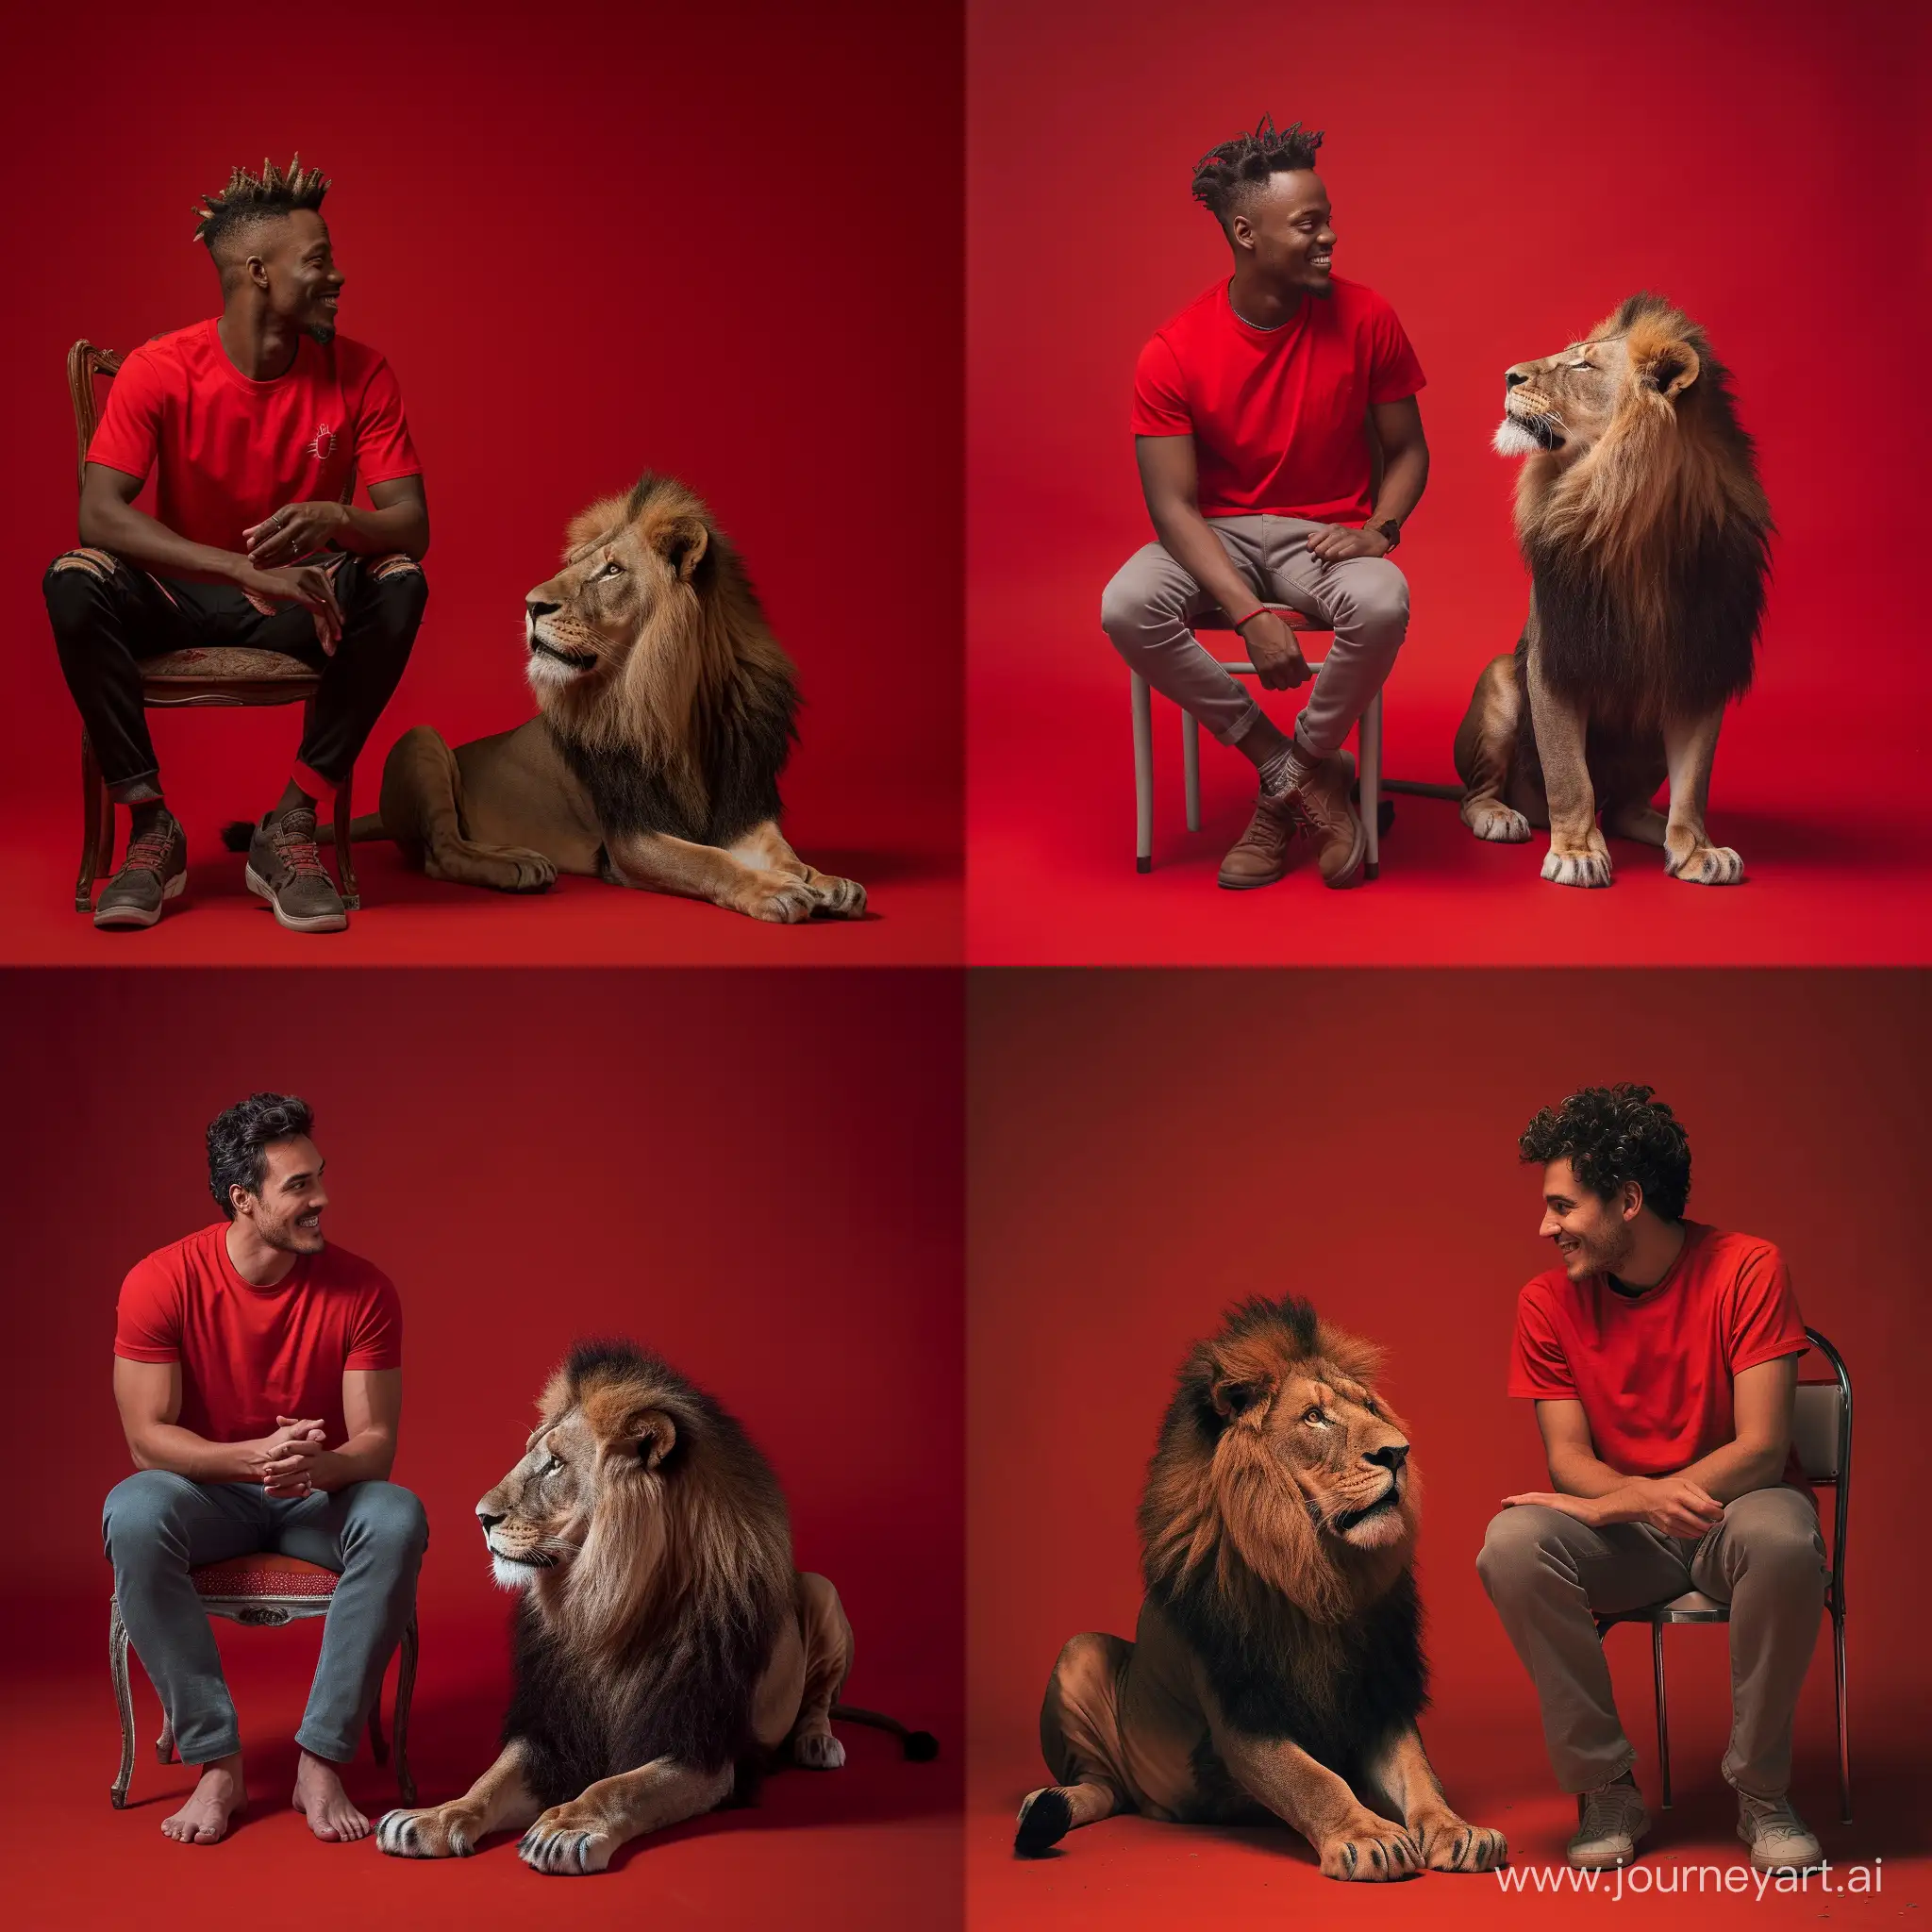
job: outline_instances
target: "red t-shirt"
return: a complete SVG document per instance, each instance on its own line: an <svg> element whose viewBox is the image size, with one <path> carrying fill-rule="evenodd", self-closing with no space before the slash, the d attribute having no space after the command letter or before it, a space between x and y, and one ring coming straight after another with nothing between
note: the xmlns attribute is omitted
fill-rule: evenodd
<svg viewBox="0 0 1932 1932"><path fill-rule="evenodd" d="M88 450L88 459L144 479L158 468L156 514L161 523L189 541L238 553L245 548L242 533L287 503L298 501L348 501L355 489L422 473L408 429L399 385L381 355L341 336L325 347L304 334L290 370L271 381L254 381L233 366L210 319L157 339L130 352L109 386L105 409Z"/></svg>
<svg viewBox="0 0 1932 1932"><path fill-rule="evenodd" d="M115 1355L133 1361L181 1364L183 1391L178 1424L212 1441L243 1441L274 1433L276 1416L324 1419L329 1447L345 1440L341 1383L344 1370L385 1370L401 1365L401 1308L394 1287L377 1268L338 1246L298 1257L290 1274L275 1288L255 1288L238 1274L226 1251L226 1222L219 1222L143 1258L127 1274L119 1297Z"/></svg>
<svg viewBox="0 0 1932 1932"><path fill-rule="evenodd" d="M1198 508L1205 518L1263 514L1361 525L1373 510L1371 459L1365 426L1369 407L1415 394L1426 379L1391 306L1365 285L1334 276L1328 297L1305 296L1292 319L1274 329L1257 328L1235 314L1226 283L1218 284L1157 331L1141 352L1136 371L1133 430L1138 437L1193 436L1196 450Z"/></svg>
<svg viewBox="0 0 1932 1932"><path fill-rule="evenodd" d="M1508 1388L1511 1397L1580 1400L1598 1457L1623 1474L1647 1476L1676 1473L1735 1438L1732 1378L1752 1367L1808 1349L1805 1328L1785 1262L1771 1241L1686 1222L1686 1241L1672 1268L1657 1285L1634 1296L1620 1295L1601 1275L1574 1285L1560 1267L1534 1278L1520 1292ZM1809 1492L1793 1449L1782 1480Z"/></svg>

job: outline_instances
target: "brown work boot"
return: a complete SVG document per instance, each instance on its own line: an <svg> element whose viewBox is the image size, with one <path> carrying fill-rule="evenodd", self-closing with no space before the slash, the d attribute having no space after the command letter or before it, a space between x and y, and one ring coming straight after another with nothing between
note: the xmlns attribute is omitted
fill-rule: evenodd
<svg viewBox="0 0 1932 1932"><path fill-rule="evenodd" d="M172 814L163 812L156 824L132 841L121 866L97 897L92 921L100 929L152 927L160 918L165 901L179 896L186 883L186 844L184 828Z"/></svg>
<svg viewBox="0 0 1932 1932"><path fill-rule="evenodd" d="M1355 780L1355 761L1347 752L1339 752L1324 758L1282 802L1316 848L1319 870L1324 885L1337 890L1356 885L1363 876L1367 847L1367 832L1352 804L1351 792Z"/></svg>
<svg viewBox="0 0 1932 1932"><path fill-rule="evenodd" d="M346 908L320 857L316 840L317 823L314 811L297 807L267 817L253 830L244 876L247 889L269 902L279 924L301 933L341 930L349 924Z"/></svg>
<svg viewBox="0 0 1932 1932"><path fill-rule="evenodd" d="M1249 824L1223 860L1217 879L1220 887L1230 890L1249 890L1274 884L1286 874L1293 857L1293 844L1299 823L1287 796L1271 797L1264 793L1258 797Z"/></svg>

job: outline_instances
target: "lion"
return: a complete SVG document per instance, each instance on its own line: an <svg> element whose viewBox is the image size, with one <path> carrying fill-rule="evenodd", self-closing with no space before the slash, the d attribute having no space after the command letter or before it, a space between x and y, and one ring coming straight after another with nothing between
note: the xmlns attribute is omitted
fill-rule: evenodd
<svg viewBox="0 0 1932 1932"><path fill-rule="evenodd" d="M1753 441L1738 423L1725 372L1700 329L1663 297L1639 292L1577 344L1506 372L1506 414L1492 440L1500 454L1525 457L1515 495L1515 529L1532 578L1528 617L1514 654L1494 658L1482 673L1454 746L1464 824L1481 840L1526 841L1534 825L1551 833L1542 878L1575 887L1606 887L1613 875L1606 833L1663 847L1667 874L1683 882L1730 886L1744 876L1738 852L1711 844L1706 826L1708 787L1724 708L1750 687L1765 600L1773 522L1756 471ZM1651 802L1668 778L1668 814Z"/></svg>
<svg viewBox="0 0 1932 1932"><path fill-rule="evenodd" d="M526 672L540 713L515 729L450 748L432 727L415 727L398 740L385 763L378 814L358 824L354 836L393 838L408 862L435 878L510 891L544 891L560 872L694 897L773 923L863 916L867 896L860 883L814 871L781 836L778 781L794 738L797 700L792 665L772 635L741 558L699 498L674 478L646 473L627 494L597 500L568 525L562 570L525 598Z"/></svg>
<svg viewBox="0 0 1932 1932"><path fill-rule="evenodd" d="M1027 1795L1019 1813L1015 1853L1039 1857L1072 1829L1128 1809L1166 1822L1231 1824L1281 1818L1307 1837L1329 1878L1383 1881L1423 1871L1485 1872L1507 1858L1503 1834L1467 1824L1448 1806L1415 1727L1428 1698L1412 1565L1420 1494L1405 1426L1374 1391L1380 1357L1371 1345L1322 1324L1306 1302L1245 1302L1189 1355L1163 1424L1139 1513L1145 1596L1133 1643L1103 1633L1076 1636L1063 1648L1048 1685L1040 1724L1043 1754L1056 1783Z"/></svg>
<svg viewBox="0 0 1932 1932"><path fill-rule="evenodd" d="M853 1634L832 1583L793 1570L786 1503L769 1465L723 1406L630 1341L580 1341L542 1391L540 1421L520 1461L475 1507L496 1582L520 1595L513 1625L513 1690L499 1757L464 1796L440 1806L385 1813L375 1834L382 1852L410 1857L471 1857L491 1832L521 1830L520 1857L541 1874L584 1874L604 1870L622 1844L745 1795L775 1752L808 1769L836 1770L845 1759L832 1719L891 1730L911 1759L936 1756L931 1735L836 1701L854 1658Z"/></svg>

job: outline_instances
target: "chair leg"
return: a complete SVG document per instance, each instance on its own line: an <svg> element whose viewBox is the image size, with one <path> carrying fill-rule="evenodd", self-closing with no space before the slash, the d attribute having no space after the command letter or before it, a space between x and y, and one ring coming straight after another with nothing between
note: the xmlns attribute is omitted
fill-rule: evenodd
<svg viewBox="0 0 1932 1932"><path fill-rule="evenodd" d="M335 791L333 821L336 857L341 893L345 907L352 911L360 908L359 891L354 869L349 829L353 815L352 803L354 771L352 766Z"/></svg>
<svg viewBox="0 0 1932 1932"><path fill-rule="evenodd" d="M1661 1790L1661 1808L1670 1809L1673 1804L1667 1716L1664 1651L1664 1624L1661 1621L1652 1624L1656 1722Z"/></svg>
<svg viewBox="0 0 1932 1932"><path fill-rule="evenodd" d="M1849 1769L1846 1686L1846 1657L1842 1616L1834 1614L1835 1704L1837 1718L1841 1823L1852 1823L1851 1792Z"/></svg>
<svg viewBox="0 0 1932 1932"><path fill-rule="evenodd" d="M1365 873L1369 881L1377 878L1379 871L1379 837L1383 699L1378 689L1360 717L1358 734L1359 807L1367 840Z"/></svg>
<svg viewBox="0 0 1932 1932"><path fill-rule="evenodd" d="M76 882L75 905L76 912L92 913L94 885L105 868L101 855L105 816L108 837L111 839L112 807L105 798L105 789L90 739L83 728L81 742L81 775L84 821L83 848Z"/></svg>
<svg viewBox="0 0 1932 1932"><path fill-rule="evenodd" d="M407 1753L407 1731L417 1665L419 1636L416 1617L413 1608L402 1639L396 1694L392 1716L395 1764L399 1791L405 1806L414 1807L417 1796L415 1784L408 1768Z"/></svg>
<svg viewBox="0 0 1932 1932"><path fill-rule="evenodd" d="M120 1719L122 1746L120 1763L110 1794L114 1808L124 1808L131 1779L135 1750L135 1733L128 1669L128 1639L116 1596L110 1598L109 1657L111 1676Z"/></svg>
<svg viewBox="0 0 1932 1932"><path fill-rule="evenodd" d="M1182 710L1183 763L1187 830L1197 833L1201 828L1200 758L1198 722L1191 713Z"/></svg>
<svg viewBox="0 0 1932 1932"><path fill-rule="evenodd" d="M1144 874L1152 870L1153 764L1151 691L1144 677L1130 672L1130 694L1132 714L1137 828L1136 869Z"/></svg>

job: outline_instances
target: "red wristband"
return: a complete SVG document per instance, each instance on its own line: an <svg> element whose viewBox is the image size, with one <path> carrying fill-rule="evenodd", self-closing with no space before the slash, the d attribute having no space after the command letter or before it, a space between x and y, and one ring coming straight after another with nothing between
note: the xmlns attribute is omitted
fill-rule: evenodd
<svg viewBox="0 0 1932 1932"><path fill-rule="evenodd" d="M1274 614L1271 607L1258 607L1233 622L1232 627L1238 634L1241 627L1255 616L1265 614Z"/></svg>

